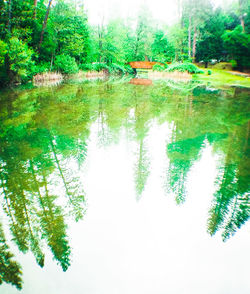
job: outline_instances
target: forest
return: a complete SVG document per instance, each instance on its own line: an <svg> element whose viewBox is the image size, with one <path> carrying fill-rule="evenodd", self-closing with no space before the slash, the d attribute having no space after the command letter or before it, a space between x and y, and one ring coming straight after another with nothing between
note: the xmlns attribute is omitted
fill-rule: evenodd
<svg viewBox="0 0 250 294"><path fill-rule="evenodd" d="M153 19L149 8L145 5L141 7L135 19L112 18L107 21L100 20L99 25L90 25L83 1L74 3L69 0L26 0L22 1L14 0L0 0L0 84L3 85L30 81L34 75L45 72L57 71L66 74L76 73L80 70L97 70L106 69L112 72L129 72L129 68L126 64L131 61L145 60L156 61L164 63L177 62L203 62L206 68L209 62L215 62L226 61L231 63L233 68L243 71L250 68L250 9L249 0L236 0L223 7L213 7L211 0L190 0L176 1L178 6L178 21L170 26L158 22Z"/></svg>

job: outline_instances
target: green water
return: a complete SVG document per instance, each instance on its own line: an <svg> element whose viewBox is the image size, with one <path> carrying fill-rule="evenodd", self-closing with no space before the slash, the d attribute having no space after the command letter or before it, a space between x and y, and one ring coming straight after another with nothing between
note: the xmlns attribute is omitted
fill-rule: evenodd
<svg viewBox="0 0 250 294"><path fill-rule="evenodd" d="M140 287L148 277L143 269L137 270L130 264L120 270L122 277L102 278L109 269L103 265L106 254L114 265L112 273L118 271L121 263L114 261L124 255L123 249L115 254L111 245L120 231L132 230L137 224L130 225L130 218L141 213L145 208L154 221L162 217L153 229L146 219L133 237L129 235L118 244L146 241L146 235L140 237L140 232L149 231L153 234L149 239L153 242L167 233L170 220L165 219L174 211L171 229L173 235L181 228L175 224L174 216L178 214L179 219L185 215L181 222L184 227L187 218L202 210L200 223L198 215L194 222L197 229L202 231L202 238L195 233L192 237L193 224L188 229L191 238L206 239L208 248L215 237L214 253L221 246L240 239L248 244L244 236L250 231L247 222L250 215L249 188L250 181L249 164L249 102L250 92L245 88L212 89L197 82L181 83L157 81L147 85L136 85L126 80L96 81L66 84L53 87L39 87L26 90L16 89L0 93L0 191L1 195L0 240L0 283L4 293L16 293L22 284L24 293L113 293L192 293L234 293L235 289L241 289L239 293L249 293L250 287L247 276L236 277L236 285L224 286L228 278L217 280L218 292L206 285L208 292L204 291L205 279L199 289L187 284L184 291L176 286L165 284L164 267L174 267L171 263L162 264L151 259L158 247L157 242L153 243L138 263L146 269L146 255L156 268L153 276L158 286L147 285L146 290ZM107 225L98 246L88 235L107 216L112 219L104 221ZM88 278L79 284L71 277L66 286L58 286L74 269L74 262L76 272L83 271ZM242 247L236 246L231 252L225 249L225 255L242 254L241 259L247 254ZM172 238L172 248L177 247L185 252L185 240L178 241ZM109 241L110 252L98 253L104 239ZM90 263L95 264L94 270L80 253L91 255ZM111 230L113 224L122 220L117 233ZM57 275L63 278L51 287L51 280L57 281ZM143 206L153 194L154 196L147 208ZM158 226L166 227L166 232L156 230ZM165 201L171 203L162 211ZM95 216L95 221L91 224L91 215ZM191 210L182 213L182 208ZM143 250L137 248L139 256ZM242 227L243 235L238 238ZM249 265L249 257L244 264ZM187 248L184 256L189 255ZM215 260L211 266L217 266ZM192 251L192 259L196 253ZM186 269L181 274L187 274ZM99 272L98 267L104 271Z"/></svg>

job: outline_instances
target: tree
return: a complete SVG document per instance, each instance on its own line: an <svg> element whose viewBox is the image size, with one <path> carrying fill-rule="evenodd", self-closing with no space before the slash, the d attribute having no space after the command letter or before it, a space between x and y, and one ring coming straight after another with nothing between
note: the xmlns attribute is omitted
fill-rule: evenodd
<svg viewBox="0 0 250 294"><path fill-rule="evenodd" d="M7 52L7 45L4 41L0 40L0 67L4 64L5 56Z"/></svg>
<svg viewBox="0 0 250 294"><path fill-rule="evenodd" d="M32 63L32 59L33 51L28 45L31 39L33 21L32 17L31 0L19 1L15 0L3 1L1 0L0 5L1 16L0 21L0 37L4 42L8 48L8 51L4 55L4 47L1 53L4 58L4 65L1 69L1 78L3 83L7 80L10 82L16 82L22 80L27 77L28 73L28 69Z"/></svg>
<svg viewBox="0 0 250 294"><path fill-rule="evenodd" d="M36 17L37 3L37 0L34 0L34 13L33 14L35 20Z"/></svg>
<svg viewBox="0 0 250 294"><path fill-rule="evenodd" d="M200 36L199 40L197 44L197 50L196 57L197 61L205 61L205 67L207 67L209 61L213 59L219 60L223 58L225 54L224 52L222 36L224 32L224 17L222 14L221 10L218 9L211 14L209 19L205 20L204 27L200 31Z"/></svg>
<svg viewBox="0 0 250 294"><path fill-rule="evenodd" d="M242 28L243 33L245 33L245 21L244 19L247 14L246 12L247 10L247 6L249 9L249 1L247 0L241 0L237 1L239 2L239 12L240 16L239 14L240 21Z"/></svg>
<svg viewBox="0 0 250 294"><path fill-rule="evenodd" d="M152 49L152 56L153 60L161 62L171 62L174 58L175 54L174 53L174 48L172 44L169 41L166 34L164 34L163 30L157 30L154 34L154 39L151 47Z"/></svg>
<svg viewBox="0 0 250 294"><path fill-rule="evenodd" d="M21 78L21 79L25 78L28 74L28 69L33 65L32 56L34 54L33 50L28 48L28 45L17 38L15 37L14 37L9 40L8 58L9 72L9 77L13 80Z"/></svg>
<svg viewBox="0 0 250 294"><path fill-rule="evenodd" d="M199 34L200 30L203 26L205 21L209 18L209 14L212 9L211 5L210 0L201 1L197 0L186 0L183 4L183 8L182 23L186 26L188 27L188 54L190 59L191 55L194 60L196 55L196 51L197 39L199 38Z"/></svg>
<svg viewBox="0 0 250 294"><path fill-rule="evenodd" d="M39 52L43 41L45 29L46 29L48 19L51 5L52 4L52 0L49 0L49 1L46 12L42 27L42 29L39 43L38 48Z"/></svg>
<svg viewBox="0 0 250 294"><path fill-rule="evenodd" d="M54 53L59 55L62 54L69 55L77 60L78 63L83 63L87 62L88 57L89 53L89 29L86 15L83 9L78 11L71 7L70 4L59 1L53 8L50 15L51 19L51 22L49 26L50 33L48 37L53 38L56 45L55 51Z"/></svg>
<svg viewBox="0 0 250 294"><path fill-rule="evenodd" d="M186 43L186 38L185 29L183 28L178 24L171 26L168 31L167 34L169 38L170 44L171 44L174 51L174 59L177 61L183 61L183 59L186 59L187 46L185 45Z"/></svg>
<svg viewBox="0 0 250 294"><path fill-rule="evenodd" d="M134 54L134 60L146 60L151 57L152 53L151 51L152 33L151 15L149 10L147 6L141 6L137 19L137 24L135 33Z"/></svg>
<svg viewBox="0 0 250 294"><path fill-rule="evenodd" d="M243 30L241 26L237 26L233 31L228 31L224 33L222 37L224 44L225 48L227 51L230 58L236 60L239 69L249 68L250 64L250 35L243 32Z"/></svg>

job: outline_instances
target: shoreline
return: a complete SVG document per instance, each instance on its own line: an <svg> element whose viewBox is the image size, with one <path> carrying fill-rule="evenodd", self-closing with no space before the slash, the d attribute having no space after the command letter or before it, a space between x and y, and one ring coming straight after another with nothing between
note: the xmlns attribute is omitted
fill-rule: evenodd
<svg viewBox="0 0 250 294"><path fill-rule="evenodd" d="M190 74L186 72L171 72L149 71L143 76L146 78L156 80L172 80L178 82L200 81L208 83L213 86L221 88L229 87L234 86L245 87L250 88L250 74L237 71L229 71L226 69L217 69L210 67L206 69L202 68L204 72L203 74ZM33 77L32 81L22 84L15 85L15 87L27 85L31 83L35 86L56 86L64 81L71 80L87 80L102 79L107 78L113 76L113 75L104 70L100 71L81 71L81 69L78 73L70 75L65 75L58 72L54 72L38 74ZM2 90L12 88L13 85L2 88ZM212 71L209 76L208 71ZM140 79L140 74L136 77ZM132 74L130 78L133 78Z"/></svg>

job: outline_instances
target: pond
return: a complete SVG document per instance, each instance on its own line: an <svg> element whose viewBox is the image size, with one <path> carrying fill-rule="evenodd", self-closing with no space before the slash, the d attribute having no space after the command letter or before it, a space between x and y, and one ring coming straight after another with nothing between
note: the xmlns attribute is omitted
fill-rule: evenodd
<svg viewBox="0 0 250 294"><path fill-rule="evenodd" d="M66 83L57 86L10 90L0 93L0 191L1 195L0 244L0 294L24 293L29 294L77 294L81 293L92 294L201 294L250 294L249 267L250 226L248 221L250 215L249 188L249 128L249 90L245 88L230 87L223 89L215 89L197 82L145 81L129 81L125 79L99 80Z"/></svg>

